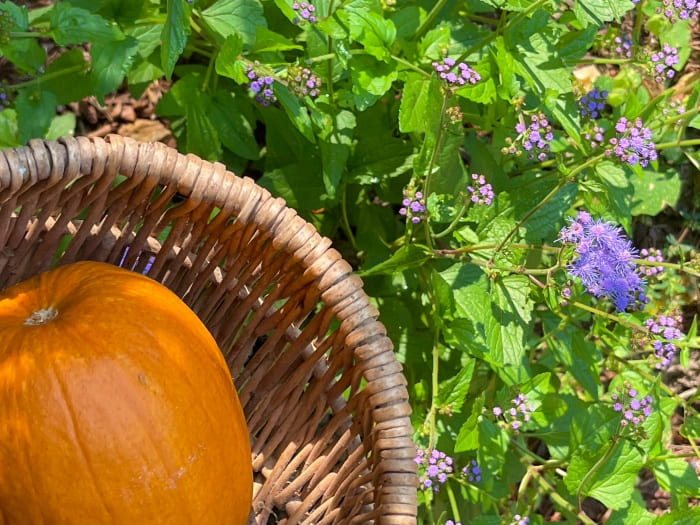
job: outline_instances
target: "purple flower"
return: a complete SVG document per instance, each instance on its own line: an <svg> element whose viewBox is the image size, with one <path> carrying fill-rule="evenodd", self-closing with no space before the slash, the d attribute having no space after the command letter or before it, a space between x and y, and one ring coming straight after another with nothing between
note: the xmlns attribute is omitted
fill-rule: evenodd
<svg viewBox="0 0 700 525"><path fill-rule="evenodd" d="M295 2L292 4L292 8L299 16L294 18L293 21L296 24L300 24L306 22L313 24L318 20L315 15L316 7L309 2Z"/></svg>
<svg viewBox="0 0 700 525"><path fill-rule="evenodd" d="M581 112L581 116L592 119L596 119L601 116L606 106L606 100L608 95L608 91L602 91L595 87L579 100L579 107Z"/></svg>
<svg viewBox="0 0 700 525"><path fill-rule="evenodd" d="M648 166L649 162L657 159L658 155L656 151L656 147L652 139L652 133L650 129L644 126L642 120L638 117L634 123L622 116L615 125L615 130L618 134L609 140L605 152L607 156L611 157L614 155L619 158L622 162L632 165L638 164L642 167Z"/></svg>
<svg viewBox="0 0 700 525"><path fill-rule="evenodd" d="M672 68L679 63L678 49L667 44L664 44L662 49L650 55L650 70L657 83L662 83L667 79L671 79L675 77L676 71Z"/></svg>
<svg viewBox="0 0 700 525"><path fill-rule="evenodd" d="M645 283L637 271L637 266L633 261L637 256L637 252L620 228L601 220L594 221L588 213L582 211L576 219L569 219L569 225L561 230L558 241L575 245L575 255L567 270L570 276L580 279L588 292L595 297L609 297L619 311L624 311L628 306L647 302L644 293Z"/></svg>
<svg viewBox="0 0 700 525"><path fill-rule="evenodd" d="M527 517L522 516L519 514L515 514L513 517L513 521L510 522L510 525L529 525L530 521L531 520Z"/></svg>
<svg viewBox="0 0 700 525"><path fill-rule="evenodd" d="M457 88L469 84L475 84L481 80L480 74L471 68L464 62L455 65L455 60L448 57L441 62L436 61L432 63L433 69L437 72L439 77L445 81L449 87L453 87Z"/></svg>
<svg viewBox="0 0 700 525"><path fill-rule="evenodd" d="M662 12L663 14L672 24L680 20L697 20L700 16L700 3L696 0L663 0L663 9L658 9L657 12Z"/></svg>
<svg viewBox="0 0 700 525"><path fill-rule="evenodd" d="M320 90L322 83L321 79L308 68L304 67L292 66L287 70L287 83L290 91L300 98L307 96L314 98L320 94Z"/></svg>
<svg viewBox="0 0 700 525"><path fill-rule="evenodd" d="M509 145L501 150L503 154L514 154L519 155L522 153L517 146L520 145L522 149L528 152L528 158L531 160L536 159L543 162L547 157L550 150L550 144L554 139L551 125L543 113L537 113L530 116L530 123L527 125L521 121L515 125L515 130L518 135L514 140L510 138L506 139Z"/></svg>
<svg viewBox="0 0 700 525"><path fill-rule="evenodd" d="M409 196L411 193L404 189L404 198L402 201L402 206L399 210L399 214L405 217L414 224L418 224L425 215L426 211L425 203L422 192L416 191L413 196Z"/></svg>
<svg viewBox="0 0 700 525"><path fill-rule="evenodd" d="M495 196L491 184L486 183L486 179L483 175L475 174L471 174L472 181L472 185L467 186L467 189L470 195L470 201L478 205L490 206Z"/></svg>
<svg viewBox="0 0 700 525"><path fill-rule="evenodd" d="M430 450L424 449L419 449L415 461L419 466L419 483L422 490L432 489L433 491L438 492L440 488L447 480L449 474L453 473L453 459L437 449Z"/></svg>
<svg viewBox="0 0 700 525"><path fill-rule="evenodd" d="M678 351L678 347L674 342L682 339L686 336L679 328L682 319L678 316L669 316L661 315L657 319L649 318L644 324L648 328L655 357L659 360L656 364L656 369L665 369L670 365Z"/></svg>
<svg viewBox="0 0 700 525"><path fill-rule="evenodd" d="M500 407L496 406L492 409L492 413L498 418L502 416L504 427L518 431L523 425L531 420L531 415L534 411L534 406L528 402L528 398L524 394L520 393L511 401L512 407L505 411Z"/></svg>
<svg viewBox="0 0 700 525"><path fill-rule="evenodd" d="M479 483L482 479L482 470L479 466L476 460L472 460L462 469L462 473L467 479L471 483Z"/></svg>
<svg viewBox="0 0 700 525"><path fill-rule="evenodd" d="M260 75L249 65L246 74L247 78L252 81L248 85L248 87L255 96L255 100L263 106L268 106L276 101L277 99L272 88L274 82L274 78L268 75Z"/></svg>
<svg viewBox="0 0 700 525"><path fill-rule="evenodd" d="M631 58L632 56L633 41L631 36L626 34L625 34L614 37L614 46L615 44L614 53L624 58Z"/></svg>
<svg viewBox="0 0 700 525"><path fill-rule="evenodd" d="M649 395L640 398L637 390L626 385L621 391L621 395L616 394L612 394L611 397L614 402L613 406L613 410L621 414L620 425L629 429L632 436L639 439L646 437L641 426L644 422L652 413L653 398Z"/></svg>

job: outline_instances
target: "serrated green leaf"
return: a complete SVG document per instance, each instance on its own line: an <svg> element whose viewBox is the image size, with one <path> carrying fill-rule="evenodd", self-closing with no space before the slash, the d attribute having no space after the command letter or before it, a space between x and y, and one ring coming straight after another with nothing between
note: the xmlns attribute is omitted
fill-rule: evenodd
<svg viewBox="0 0 700 525"><path fill-rule="evenodd" d="M278 51L301 50L305 49L291 40L280 34L272 31L262 26L258 26L256 29L255 43L249 52L254 53L271 52Z"/></svg>
<svg viewBox="0 0 700 525"><path fill-rule="evenodd" d="M387 62L391 59L390 49L396 38L396 29L392 21L383 17L379 14L374 12L356 9L348 9L348 18L351 38L363 45L366 51L371 55L379 60Z"/></svg>
<svg viewBox="0 0 700 525"><path fill-rule="evenodd" d="M443 49L449 49L451 32L449 24L443 24L429 31L428 31L419 43L418 50L419 56L428 58L432 60L438 60L444 58L444 54Z"/></svg>
<svg viewBox="0 0 700 525"><path fill-rule="evenodd" d="M605 203L615 217L619 217L623 222L625 229L629 230L629 220L632 195L633 195L633 188L623 168L609 161L602 161L594 167L594 172L606 191L599 196L606 201Z"/></svg>
<svg viewBox="0 0 700 525"><path fill-rule="evenodd" d="M651 463L651 467L660 486L665 490L681 493L688 497L695 498L700 497L700 480L696 472L690 464L685 460L681 458L667 458L659 461L655 461Z"/></svg>
<svg viewBox="0 0 700 525"><path fill-rule="evenodd" d="M700 521L700 508L686 508L688 509L673 510L658 517L654 524L655 525L697 525Z"/></svg>
<svg viewBox="0 0 700 525"><path fill-rule="evenodd" d="M122 40L109 42L102 42L98 41L92 44L90 51L92 66L90 75L94 92L99 97L116 89L122 82L126 74L132 66L137 50L138 42L132 36Z"/></svg>
<svg viewBox="0 0 700 525"><path fill-rule="evenodd" d="M177 61L185 48L190 32L190 24L191 6L184 0L167 0L167 12L166 21L162 29L161 36L162 45L161 50L161 66L165 73L166 78L170 79Z"/></svg>
<svg viewBox="0 0 700 525"><path fill-rule="evenodd" d="M524 276L510 275L493 281L490 292L491 302L490 314L484 321L487 337L487 344L490 350L489 361L495 364L507 364L517 366L522 364L526 349L525 341L526 329L530 325L531 315L531 301L529 297L529 280Z"/></svg>
<svg viewBox="0 0 700 525"><path fill-rule="evenodd" d="M240 60L240 55L243 50L243 42L242 38L239 34L235 33L227 37L220 49L215 62L215 67L217 74L233 79L240 83L245 83L249 80L246 76L247 65L244 61Z"/></svg>
<svg viewBox="0 0 700 525"><path fill-rule="evenodd" d="M634 7L633 3L628 0L577 0L574 5L573 9L577 19L580 21L583 27L591 25L598 27L602 26L604 22L609 22L613 20L620 21L623 15Z"/></svg>
<svg viewBox="0 0 700 525"><path fill-rule="evenodd" d="M403 133L424 132L435 127L440 118L443 96L440 92L439 81L435 77L427 79L421 75L411 73L406 76L399 111L399 128Z"/></svg>
<svg viewBox="0 0 700 525"><path fill-rule="evenodd" d="M213 122L217 130L219 138L224 146L240 157L256 161L260 154L259 147L255 139L253 128L239 108L237 99L228 91L220 90L212 101L212 107L216 116Z"/></svg>
<svg viewBox="0 0 700 525"><path fill-rule="evenodd" d="M50 18L51 33L56 43L63 47L72 44L81 44L87 42L94 44L99 42L104 43L123 39L124 35L118 27L112 24L101 16L81 8L73 6L69 3L56 3L52 10Z"/></svg>
<svg viewBox="0 0 700 525"><path fill-rule="evenodd" d="M40 78L42 89L53 92L56 97L57 104L67 104L81 99L88 96L92 93L92 86L88 74L89 65L84 58L83 50L77 48L65 52L55 59L47 68L45 72ZM65 79L70 79L69 83Z"/></svg>
<svg viewBox="0 0 700 525"><path fill-rule="evenodd" d="M656 524L657 516L647 510L647 503L638 490L635 490L627 506L611 514L609 520L606 520L606 525L649 525Z"/></svg>
<svg viewBox="0 0 700 525"><path fill-rule="evenodd" d="M45 140L56 140L62 137L69 136L73 136L76 125L76 115L72 112L68 112L64 114L57 116L53 119L45 136Z"/></svg>
<svg viewBox="0 0 700 525"><path fill-rule="evenodd" d="M0 110L0 148L13 148L21 145L19 138L19 132L17 118L17 112L13 109L9 109Z"/></svg>
<svg viewBox="0 0 700 525"><path fill-rule="evenodd" d="M357 108L362 111L373 105L382 96L389 90L398 76L396 69L394 65L381 62L369 56L357 55L359 56L353 56L349 63L350 69L352 76L352 89Z"/></svg>
<svg viewBox="0 0 700 525"><path fill-rule="evenodd" d="M258 27L267 28L267 21L264 15L262 6L258 0L218 0L201 13L202 19L213 32L215 37L220 45L229 36L235 33L240 35L246 49L254 44Z"/></svg>
<svg viewBox="0 0 700 525"><path fill-rule="evenodd" d="M392 136L380 135L367 140L366 135L362 135L364 139L357 143L348 162L348 181L353 183L367 185L376 184L388 178L396 177L410 171L413 162L414 154L413 146L407 141Z"/></svg>
<svg viewBox="0 0 700 525"><path fill-rule="evenodd" d="M415 244L409 244L401 247L387 260L375 266L359 272L359 275L363 277L374 275L389 274L419 267L423 265L434 257L431 251L427 247Z"/></svg>

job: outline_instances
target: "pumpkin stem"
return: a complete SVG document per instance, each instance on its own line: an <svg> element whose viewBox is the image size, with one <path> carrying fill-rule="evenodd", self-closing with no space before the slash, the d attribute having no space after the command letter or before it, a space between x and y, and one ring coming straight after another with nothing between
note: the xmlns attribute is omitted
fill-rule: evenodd
<svg viewBox="0 0 700 525"><path fill-rule="evenodd" d="M36 310L25 320L24 324L29 326L33 326L42 325L48 323L58 315L58 310L52 307L49 307Z"/></svg>

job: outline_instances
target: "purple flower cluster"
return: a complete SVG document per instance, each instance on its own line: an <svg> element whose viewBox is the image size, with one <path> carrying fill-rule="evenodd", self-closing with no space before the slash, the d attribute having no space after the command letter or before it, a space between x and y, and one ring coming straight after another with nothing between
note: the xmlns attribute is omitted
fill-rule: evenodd
<svg viewBox="0 0 700 525"><path fill-rule="evenodd" d="M613 41L615 46L613 51L619 56L625 58L632 58L633 41L631 36L626 34L615 36Z"/></svg>
<svg viewBox="0 0 700 525"><path fill-rule="evenodd" d="M655 248L641 249L639 253L641 258L650 263L664 262L664 259L661 251ZM643 276L649 277L661 273L665 270L663 266L652 266L640 265L639 271Z"/></svg>
<svg viewBox="0 0 700 525"><path fill-rule="evenodd" d="M655 161L658 157L654 143L652 140L652 133L650 129L644 126L642 120L637 118L634 123L623 117L618 120L615 126L616 136L611 138L604 154L608 156L616 155L621 161L633 166L638 164L642 167L646 167L650 161Z"/></svg>
<svg viewBox="0 0 700 525"><path fill-rule="evenodd" d="M589 294L599 298L606 297L611 299L619 311L624 311L628 306L647 302L644 292L645 283L639 274L633 259L638 257L638 253L621 229L601 219L594 221L588 212L581 211L575 219L569 219L571 224L560 231L559 241L575 245L575 257L568 267L569 276L580 279Z"/></svg>
<svg viewBox="0 0 700 525"><path fill-rule="evenodd" d="M419 465L419 485L422 490L427 490L431 489L438 493L440 487L448 480L448 475L454 473L453 463L453 459L442 452L436 449L430 451L420 448L414 461Z"/></svg>
<svg viewBox="0 0 700 525"><path fill-rule="evenodd" d="M473 460L462 469L462 473L467 479L471 483L479 483L482 479L482 470L479 466L476 460Z"/></svg>
<svg viewBox="0 0 700 525"><path fill-rule="evenodd" d="M600 90L596 87L595 87L579 100L579 105L582 117L586 117L592 119L596 119L601 116L606 106L606 101L608 94L608 92L604 90Z"/></svg>
<svg viewBox="0 0 700 525"><path fill-rule="evenodd" d="M292 9L300 16L293 18L293 23L298 24L302 23L303 20L312 24L318 20L315 15L316 7L309 2L294 2L292 5Z"/></svg>
<svg viewBox="0 0 700 525"><path fill-rule="evenodd" d="M551 125L544 114L537 113L530 116L530 122L528 126L523 122L516 123L515 130L518 134L515 140L507 139L509 146L503 149L501 153L521 155L521 152L516 145L521 144L522 149L528 152L528 158L532 160L536 158L540 161L544 161L547 157L550 150L550 144L554 138Z"/></svg>
<svg viewBox="0 0 700 525"><path fill-rule="evenodd" d="M660 337L664 339L655 339L652 344L656 357L661 360L656 364L656 369L661 369L668 368L672 361L678 351L678 347L672 341L679 340L683 338L685 334L678 328L682 320L679 316L668 316L660 315L657 320L651 318L646 321L645 325L649 330L653 337Z"/></svg>
<svg viewBox="0 0 700 525"><path fill-rule="evenodd" d="M662 11L664 16L674 24L677 20L697 20L700 15L700 2L697 0L663 0L663 7Z"/></svg>
<svg viewBox="0 0 700 525"><path fill-rule="evenodd" d="M447 521L446 519L445 525L462 525L461 522L456 522L450 519L448 519Z"/></svg>
<svg viewBox="0 0 700 525"><path fill-rule="evenodd" d="M321 80L317 75L313 74L311 70L307 68L291 67L288 71L288 86L293 93L300 97L309 96L313 98L318 96L320 94Z"/></svg>
<svg viewBox="0 0 700 525"><path fill-rule="evenodd" d="M253 68L249 66L246 75L250 82L248 85L249 89L255 94L255 100L264 106L268 106L277 100L272 88L274 81L273 77L266 75L259 75Z"/></svg>
<svg viewBox="0 0 700 525"><path fill-rule="evenodd" d="M531 415L534 411L533 405L529 403L527 398L524 394L520 393L511 401L512 407L506 411L499 406L495 406L492 410L493 414L498 418L502 417L506 424L506 427L513 430L519 430L523 425L531 420Z"/></svg>
<svg viewBox="0 0 700 525"><path fill-rule="evenodd" d="M604 134L605 130L601 127L599 125L595 124L592 128L584 132L583 135L584 138L589 144L592 149L599 147L603 144L604 140Z"/></svg>
<svg viewBox="0 0 700 525"><path fill-rule="evenodd" d="M679 63L678 49L667 44L664 44L662 50L651 54L650 57L652 72L657 83L662 83L667 79L672 79L677 72L672 68Z"/></svg>
<svg viewBox="0 0 700 525"><path fill-rule="evenodd" d="M467 186L467 189L471 196L470 198L471 202L479 205L490 206L495 196L493 189L491 184L487 183L485 177L482 175L476 174L472 174L471 177L473 181L471 185Z"/></svg>
<svg viewBox="0 0 700 525"><path fill-rule="evenodd" d="M652 411L653 398L649 395L639 399L637 390L631 387L627 387L622 395L614 394L610 395L613 402L613 410L622 414L621 426L639 426L651 415Z"/></svg>
<svg viewBox="0 0 700 525"><path fill-rule="evenodd" d="M419 223L425 215L426 209L425 203L422 192L416 191L413 197L406 196L406 192L404 192L404 198L402 202L402 206L399 210L399 214L406 217L408 219L414 224Z"/></svg>
<svg viewBox="0 0 700 525"><path fill-rule="evenodd" d="M436 61L431 64L441 79L445 80L450 87L460 87L469 84L475 84L481 80L480 74L471 68L464 62L457 63L454 59L447 57L441 62Z"/></svg>

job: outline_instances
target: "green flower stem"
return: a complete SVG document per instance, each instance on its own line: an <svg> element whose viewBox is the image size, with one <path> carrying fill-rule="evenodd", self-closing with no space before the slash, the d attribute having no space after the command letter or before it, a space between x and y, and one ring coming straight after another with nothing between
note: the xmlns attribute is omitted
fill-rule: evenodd
<svg viewBox="0 0 700 525"><path fill-rule="evenodd" d="M429 28L433 27L433 24L439 13L447 3L447 0L438 0L428 14L423 22L416 31L412 38L415 41L419 39L427 32Z"/></svg>
<svg viewBox="0 0 700 525"><path fill-rule="evenodd" d="M36 85L40 85L44 81L80 72L86 69L84 65L80 64L63 69L44 74L43 76L36 77L28 81L12 85L12 89L22 89L26 87L30 87Z"/></svg>
<svg viewBox="0 0 700 525"><path fill-rule="evenodd" d="M439 390L439 370L440 362L439 348L440 332L439 325L440 321L437 307L438 301L434 294L433 288L429 282L429 278L423 270L420 274L422 283L433 307L432 315L433 317L433 331L432 360L431 391L431 405L424 426L428 426L428 433L429 437L428 450L434 450L437 440L437 421Z"/></svg>
<svg viewBox="0 0 700 525"><path fill-rule="evenodd" d="M450 483L446 483L445 486L448 497L450 503L450 507L452 512L452 517L454 522L461 522L461 517L459 511L459 507L453 490Z"/></svg>
<svg viewBox="0 0 700 525"><path fill-rule="evenodd" d="M398 63L399 63L407 68L424 76L428 79L432 77L432 73L426 71L418 67L406 60L400 57L391 54L391 59Z"/></svg>
<svg viewBox="0 0 700 525"><path fill-rule="evenodd" d="M466 200L461 207L454 220L442 231L433 235L433 239L437 239L442 238L450 234L456 229L464 215L467 209Z"/></svg>
<svg viewBox="0 0 700 525"><path fill-rule="evenodd" d="M603 456L590 468L581 481L577 493L579 512L583 513L582 505L583 501L584 493L587 489L587 484L604 464L608 462L616 450L621 438L620 434L622 427L618 425L618 428L609 447Z"/></svg>
<svg viewBox="0 0 700 525"><path fill-rule="evenodd" d="M647 330L644 326L631 322L624 318L582 303L574 300L568 300L568 304L591 313L599 317L605 318L613 322L626 326L635 330L638 330L646 332Z"/></svg>
<svg viewBox="0 0 700 525"><path fill-rule="evenodd" d="M47 35L41 33L35 32L9 32L10 39L23 38L33 38L37 39L46 37Z"/></svg>
<svg viewBox="0 0 700 525"><path fill-rule="evenodd" d="M583 64L598 64L602 65L607 64L624 64L636 62L632 59L624 58L591 58L589 59L582 59L577 62Z"/></svg>
<svg viewBox="0 0 700 525"><path fill-rule="evenodd" d="M577 518L582 523L586 525L596 525L596 522L592 520L583 512L579 511L563 497L559 494L554 486L547 480L542 472L542 466L534 466L529 469L532 473L533 477L541 488L546 492L555 504Z"/></svg>
<svg viewBox="0 0 700 525"><path fill-rule="evenodd" d="M351 228L348 216L347 199L347 183L343 182L341 185L341 221L343 229L355 252L357 252L357 247L356 240Z"/></svg>
<svg viewBox="0 0 700 525"><path fill-rule="evenodd" d="M450 255L456 255L493 249L499 246L494 244L492 245L480 245L470 246L454 249L442 249L434 250L434 253L439 256ZM512 248L517 249L533 250L557 253L561 253L561 248L551 246L514 243L508 246Z"/></svg>
<svg viewBox="0 0 700 525"><path fill-rule="evenodd" d="M700 139L690 139L686 140L676 141L671 142L656 144L655 146L657 150L660 150L677 147L682 147L695 146L700 145Z"/></svg>
<svg viewBox="0 0 700 525"><path fill-rule="evenodd" d="M591 158L587 161L572 170L567 176L562 178L556 186L534 207L530 210L508 234L504 238L499 244L496 250L498 253L507 242L531 217L557 194L568 183L575 180L576 176L590 167L601 161L605 157L604 153Z"/></svg>
<svg viewBox="0 0 700 525"><path fill-rule="evenodd" d="M660 262L654 262L648 261L644 259L633 259L633 262L639 265L655 267L658 266L676 270L696 277L700 277L700 271L690 268L686 265L676 263Z"/></svg>

